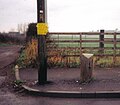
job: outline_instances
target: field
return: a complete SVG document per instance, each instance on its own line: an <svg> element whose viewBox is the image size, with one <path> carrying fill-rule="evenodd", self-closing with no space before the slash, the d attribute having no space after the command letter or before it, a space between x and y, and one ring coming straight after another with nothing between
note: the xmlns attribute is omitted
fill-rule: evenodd
<svg viewBox="0 0 120 105"><path fill-rule="evenodd" d="M69 35L49 34L51 35L47 36L47 49L46 51L48 60L48 66L49 68L58 67L71 67L69 68L76 67L80 67L81 62L80 59L80 55L83 53L90 53L94 54L94 63L96 66L103 67L108 67L119 66L120 64L120 43L119 37L117 35L116 39L110 35L108 35L104 36L104 41L100 41L99 39L99 35L83 35L81 38L80 35ZM32 39L27 45L24 52L22 53L20 59L20 63L21 61L23 62L22 65L26 64L27 62L27 66L32 66L32 67L36 66L37 62L37 46L38 44L37 39ZM103 48L100 48L100 43L102 43L104 44Z"/></svg>
<svg viewBox="0 0 120 105"><path fill-rule="evenodd" d="M101 51L100 47L99 36L100 35L83 35L81 38L80 35L61 35L57 34L59 35L51 35L50 38L52 40L51 43L47 43L52 46L50 48L48 51L48 55L53 56L48 58L53 60L53 64L58 65L63 64L61 65L65 65L73 67L71 65L79 66L80 64L80 53L91 53L95 55L94 60L96 65L109 67L110 66L117 65L117 67L120 63L119 61L120 51L120 41L119 43L120 36L117 36L116 39L117 42L114 41L114 36L112 35L104 35L104 42L101 42L105 45L104 46ZM56 59L57 60L54 60L52 59ZM82 41L79 40L81 39ZM56 63L54 62L56 61ZM51 60L50 61L51 63Z"/></svg>
<svg viewBox="0 0 120 105"><path fill-rule="evenodd" d="M99 36L88 36L86 35L82 36L82 40L83 40L85 41L81 43L80 40L80 36L78 35L65 36L61 35L62 36L58 35L53 35L50 37L53 41L53 44L57 44L55 45L59 48L66 48L64 47L71 48L78 48L82 47L84 49L88 49L86 50L96 48L98 51L100 44L99 46L100 42L96 42L94 41L99 41ZM105 52L107 51L109 53L114 52L113 50L114 46L116 46L116 49L119 49L115 51L120 52L118 51L120 48L120 43L118 42L115 44L114 44L113 40L114 40L113 36L109 35L105 35L107 36L104 36L105 41L108 39L112 41L110 42L103 42L104 44L104 48L108 48L104 50L106 51ZM116 40L119 40L119 38L118 36Z"/></svg>
<svg viewBox="0 0 120 105"><path fill-rule="evenodd" d="M73 44L76 46L74 47L79 47L80 46L80 36L78 35L71 35L67 36L61 35L52 35L49 37L55 41L57 41L59 42L57 43L61 46L59 47L63 46L64 47L65 46L71 46ZM83 40L87 42L83 42L82 46L83 44L83 47L99 47L99 43L94 42L90 41L92 42L88 42L86 41L94 40L99 41L99 36L91 36L85 35L81 37L82 41ZM110 34L110 36L108 35L103 37L106 39L110 39L113 40L113 38ZM67 43L61 43L59 41L70 41L73 43L65 42ZM112 44L108 43L110 44L105 44L106 47L111 47L111 46L113 43ZM119 39L119 37L116 38ZM73 42L76 41L76 43ZM64 44L64 46L62 45L63 44ZM120 45L119 46L120 48Z"/></svg>

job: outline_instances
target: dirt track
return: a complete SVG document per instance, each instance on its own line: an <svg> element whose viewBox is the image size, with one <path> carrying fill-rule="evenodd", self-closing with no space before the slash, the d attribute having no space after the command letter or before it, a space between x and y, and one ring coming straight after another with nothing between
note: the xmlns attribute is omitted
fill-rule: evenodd
<svg viewBox="0 0 120 105"><path fill-rule="evenodd" d="M12 89L11 91L10 85L14 78L13 74L12 76L11 74L12 68L11 64L14 63L14 62L17 58L18 57L21 46L17 46L13 45L15 46L8 46L0 47L0 105L16 105L11 103L12 102L8 102L12 100L10 99L17 99L14 97L16 97L12 92L11 94Z"/></svg>
<svg viewBox="0 0 120 105"><path fill-rule="evenodd" d="M19 51L21 47L19 46L8 46L10 47L7 46L5 47L0 47L0 69L4 68L5 66L9 65L14 62L14 61L18 56L18 51Z"/></svg>

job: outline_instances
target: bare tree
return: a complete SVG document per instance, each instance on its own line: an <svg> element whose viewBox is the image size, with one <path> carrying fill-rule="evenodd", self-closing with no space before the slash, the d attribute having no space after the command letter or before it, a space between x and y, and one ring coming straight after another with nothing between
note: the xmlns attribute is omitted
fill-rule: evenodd
<svg viewBox="0 0 120 105"><path fill-rule="evenodd" d="M28 26L28 24L26 23L22 24L18 24L18 25L17 29L19 33L24 34L26 37L26 33Z"/></svg>

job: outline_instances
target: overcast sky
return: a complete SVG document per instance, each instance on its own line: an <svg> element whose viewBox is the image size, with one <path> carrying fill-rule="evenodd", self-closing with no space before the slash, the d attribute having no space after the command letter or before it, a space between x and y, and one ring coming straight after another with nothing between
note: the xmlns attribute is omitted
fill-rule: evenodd
<svg viewBox="0 0 120 105"><path fill-rule="evenodd" d="M48 7L47 7L49 31L64 32L75 32L86 31L90 31L94 30L95 31L100 29L113 30L117 28L120 29L120 0L47 0L47 3ZM35 22L37 21L36 2L38 0L0 0L0 31L8 31L12 29L16 29L17 25L19 24Z"/></svg>

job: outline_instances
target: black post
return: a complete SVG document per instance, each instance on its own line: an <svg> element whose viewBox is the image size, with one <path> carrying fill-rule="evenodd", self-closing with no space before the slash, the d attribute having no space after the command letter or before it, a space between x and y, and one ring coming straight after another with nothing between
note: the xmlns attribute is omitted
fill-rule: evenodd
<svg viewBox="0 0 120 105"><path fill-rule="evenodd" d="M99 44L100 52L101 53L105 52L104 51L104 30L100 30L100 38L99 36L100 42Z"/></svg>
<svg viewBox="0 0 120 105"><path fill-rule="evenodd" d="M47 81L47 61L46 46L46 36L44 35L38 35L38 83L41 84L45 84ZM37 22L40 23L45 23L45 11L46 13L45 8L45 0L37 0Z"/></svg>

